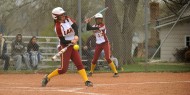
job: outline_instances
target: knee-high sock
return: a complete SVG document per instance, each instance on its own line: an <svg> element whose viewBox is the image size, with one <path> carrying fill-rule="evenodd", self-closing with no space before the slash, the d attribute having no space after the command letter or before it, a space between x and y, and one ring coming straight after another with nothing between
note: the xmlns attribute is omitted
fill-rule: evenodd
<svg viewBox="0 0 190 95"><path fill-rule="evenodd" d="M92 63L91 66L90 72L93 73L96 66L97 65Z"/></svg>
<svg viewBox="0 0 190 95"><path fill-rule="evenodd" d="M115 65L112 61L109 65L114 73L118 73L116 69Z"/></svg>
<svg viewBox="0 0 190 95"><path fill-rule="evenodd" d="M50 73L47 77L49 78L47 79L50 79L55 76L59 75L58 70L59 69L55 69L54 71Z"/></svg>
<svg viewBox="0 0 190 95"><path fill-rule="evenodd" d="M88 80L88 79L85 69L82 69L77 72L81 75L82 79L83 77L84 82Z"/></svg>

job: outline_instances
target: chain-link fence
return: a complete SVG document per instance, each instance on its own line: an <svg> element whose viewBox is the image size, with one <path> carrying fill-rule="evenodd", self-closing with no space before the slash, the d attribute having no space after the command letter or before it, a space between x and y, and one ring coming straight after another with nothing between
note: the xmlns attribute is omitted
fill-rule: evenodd
<svg viewBox="0 0 190 95"><path fill-rule="evenodd" d="M37 57L32 59L41 59L45 63L51 62L51 58L57 51L57 46L59 41L54 30L54 22L51 16L52 9L58 6L62 7L66 12L67 15L76 21L77 24L81 30L79 30L79 41L81 57L83 61L83 63L87 65L90 64L94 54L94 49L96 45L96 39L94 35L93 31L86 31L86 25L84 22L85 19L91 17L108 6L108 9L102 12L104 18L103 19L107 29L106 34L109 40L110 45L111 57L115 63L118 63L118 67L119 69L122 65L148 61L148 59L157 60L167 61L186 60L189 58L189 49L185 47L190 45L189 20L190 17L189 4L188 0L181 0L184 1L180 7L178 12L174 14L168 10L166 3L170 3L165 1L165 3L160 1L140 0L75 0L7 0L0 0L0 31L6 39L7 45L7 51L6 55L10 56L11 61L14 61L14 58L12 54L17 49L13 50L12 42L14 42L17 34L21 34L23 38L22 41L25 45L25 50L17 52L28 52L28 58L28 63L31 64L32 62L30 52L30 50L34 51L38 51ZM29 50L29 46L32 36L36 36L38 46ZM104 52L103 50L98 61L100 63L105 61L105 56ZM92 18L91 25L96 23L94 18ZM18 44L17 48L22 48L22 46ZM179 22L180 20L180 24L173 25L178 22ZM167 31L172 32L167 35ZM169 35L169 38L164 36ZM2 49L2 45L1 43L1 51ZM23 54L21 57L24 58Z"/></svg>

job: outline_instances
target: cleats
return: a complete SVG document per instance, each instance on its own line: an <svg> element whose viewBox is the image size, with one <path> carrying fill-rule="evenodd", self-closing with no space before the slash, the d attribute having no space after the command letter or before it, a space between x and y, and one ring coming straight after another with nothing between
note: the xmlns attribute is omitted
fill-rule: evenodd
<svg viewBox="0 0 190 95"><path fill-rule="evenodd" d="M87 76L90 77L92 76L92 72L89 72Z"/></svg>
<svg viewBox="0 0 190 95"><path fill-rule="evenodd" d="M119 74L118 73L114 73L113 77L119 77Z"/></svg>
<svg viewBox="0 0 190 95"><path fill-rule="evenodd" d="M45 87L49 81L48 77L47 76L49 75L45 75L45 76L42 80L42 87Z"/></svg>
<svg viewBox="0 0 190 95"><path fill-rule="evenodd" d="M46 87L47 83L50 81L47 76L49 75L45 75L45 76L42 80L42 87ZM89 87L93 87L93 83L90 81L86 81L85 84L85 86Z"/></svg>
<svg viewBox="0 0 190 95"><path fill-rule="evenodd" d="M93 87L93 83L90 81L86 81L85 84L85 86L89 87Z"/></svg>

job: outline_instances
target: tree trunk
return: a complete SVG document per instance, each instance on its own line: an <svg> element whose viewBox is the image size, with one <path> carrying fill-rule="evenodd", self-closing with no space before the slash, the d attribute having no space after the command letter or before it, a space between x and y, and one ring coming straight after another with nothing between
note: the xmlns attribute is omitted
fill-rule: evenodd
<svg viewBox="0 0 190 95"><path fill-rule="evenodd" d="M110 42L112 53L116 58L120 59L120 55L121 51L120 50L121 36L120 37L121 29L121 25L117 16L117 14L115 6L114 0L105 0L105 6L110 8L105 12L105 22L107 30L107 34Z"/></svg>
<svg viewBox="0 0 190 95"><path fill-rule="evenodd" d="M157 26L157 21L156 20L158 19L159 15L159 3L157 2L151 2L150 5L150 15L151 27L153 27ZM157 48L159 40L159 32L157 31L153 28L150 29L151 33L150 37L151 37L149 40L149 45L147 45L151 48Z"/></svg>
<svg viewBox="0 0 190 95"><path fill-rule="evenodd" d="M136 16L137 8L137 7L139 0L124 0L124 18L123 22L122 35L122 42L123 40L122 49L122 56L123 64L129 63L128 64L134 63L133 59L132 58L131 52L132 46L132 40L134 28L134 21Z"/></svg>

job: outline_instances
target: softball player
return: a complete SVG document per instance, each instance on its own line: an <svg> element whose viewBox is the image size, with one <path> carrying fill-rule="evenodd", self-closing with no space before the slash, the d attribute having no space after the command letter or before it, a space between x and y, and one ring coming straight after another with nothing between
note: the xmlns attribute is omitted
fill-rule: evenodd
<svg viewBox="0 0 190 95"><path fill-rule="evenodd" d="M73 44L77 44L78 38L78 29L76 24L72 19L65 15L65 12L61 7L57 7L52 10L52 16L55 22L55 31L60 41L61 48L63 48L67 46L72 43ZM77 68L79 73L82 77L84 81L86 86L93 86L92 82L88 80L88 78L85 70L81 60L80 57L79 53L73 49L73 45L72 45L67 48L67 49L64 53L60 55L61 61L61 67L55 70L49 74L44 77L42 81L42 85L43 87L47 85L51 78L57 75L66 73L66 71L67 71L70 59L72 60Z"/></svg>
<svg viewBox="0 0 190 95"><path fill-rule="evenodd" d="M94 30L94 31L96 38L96 44L94 56L91 64L91 69L89 73L88 72L88 76L92 76L93 73L98 59L102 50L104 50L105 56L105 58L111 68L114 73L113 77L118 77L118 73L116 69L115 64L111 61L110 56L110 45L108 39L106 35L106 28L103 22L103 15L99 13L98 12L95 16L95 20L96 24L92 26L89 23L91 19L92 18L90 18L84 21L87 23L87 30Z"/></svg>

